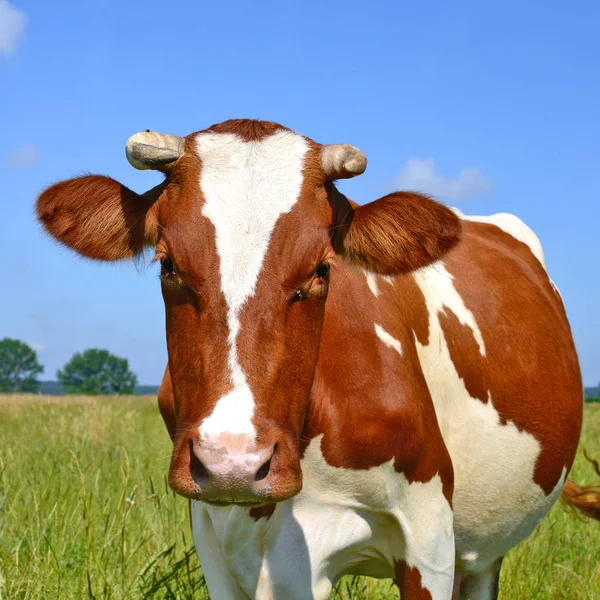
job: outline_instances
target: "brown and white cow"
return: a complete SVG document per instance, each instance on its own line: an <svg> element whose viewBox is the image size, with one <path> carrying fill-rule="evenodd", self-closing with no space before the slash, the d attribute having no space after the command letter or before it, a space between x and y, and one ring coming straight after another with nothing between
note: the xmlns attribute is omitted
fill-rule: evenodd
<svg viewBox="0 0 600 600"><path fill-rule="evenodd" d="M166 175L164 182L141 196L108 177L84 176L50 186L38 199L38 216L49 233L84 256L104 261L134 257L146 246L155 246L165 304L169 364L160 393L160 408L174 443L170 477L172 489L190 499L194 538L212 599L326 599L338 578L347 573L396 578L403 599L448 599L454 590L462 598L495 599L502 555L534 529L562 492L579 440L582 414L582 387L577 357L561 298L546 272L541 246L533 232L514 216L465 217L421 195L401 191L359 207L339 192L332 181L363 173L367 160L358 149L344 145L324 146L274 123L237 119L182 138L143 131L129 139L126 153L133 167L158 169ZM596 497L587 509L600 511Z"/></svg>

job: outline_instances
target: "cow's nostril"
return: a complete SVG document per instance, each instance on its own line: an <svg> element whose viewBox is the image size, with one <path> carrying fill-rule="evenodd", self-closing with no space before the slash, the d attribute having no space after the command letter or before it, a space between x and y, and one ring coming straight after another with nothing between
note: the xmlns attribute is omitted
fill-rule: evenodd
<svg viewBox="0 0 600 600"><path fill-rule="evenodd" d="M266 462L260 467L255 475L254 480L256 481L260 481L264 479L268 476L270 470L271 462L275 453L277 449L277 444L275 444L272 451L270 456Z"/></svg>
<svg viewBox="0 0 600 600"><path fill-rule="evenodd" d="M269 459L257 472L254 478L255 481L259 481L264 479L265 478L266 478L269 472L271 463L271 459Z"/></svg>
<svg viewBox="0 0 600 600"><path fill-rule="evenodd" d="M197 456L193 449L193 443L190 439L190 470L192 477L197 483L200 481L207 481L209 478L209 474L207 470L203 464Z"/></svg>

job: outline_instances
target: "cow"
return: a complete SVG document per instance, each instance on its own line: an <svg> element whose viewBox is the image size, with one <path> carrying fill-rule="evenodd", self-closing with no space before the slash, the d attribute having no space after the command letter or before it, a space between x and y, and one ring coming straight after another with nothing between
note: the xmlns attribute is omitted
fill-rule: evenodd
<svg viewBox="0 0 600 600"><path fill-rule="evenodd" d="M323 145L270 121L231 120L183 137L144 130L128 139L125 152L132 167L162 171L165 179L141 196L111 178L89 174L52 185L37 198L37 216L49 234L81 255L101 261L128 259L154 247L165 306L168 364L159 394L159 406L174 445L168 479L173 490L189 499L194 540L212 599L326 599L340 576L354 574L395 579L403 599L496 599L501 561L508 550L528 536L561 495L576 453L581 428L583 391L578 359L561 297L547 273L542 248L534 232L515 216L468 217L417 192L396 192L360 206L341 193L333 182L364 173L367 160L361 150L346 144ZM600 496L569 482L567 500L600 518Z"/></svg>

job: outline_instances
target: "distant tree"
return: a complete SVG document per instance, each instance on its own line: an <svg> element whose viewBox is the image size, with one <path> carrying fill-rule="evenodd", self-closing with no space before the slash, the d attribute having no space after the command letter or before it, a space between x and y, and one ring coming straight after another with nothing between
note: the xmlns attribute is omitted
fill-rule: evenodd
<svg viewBox="0 0 600 600"><path fill-rule="evenodd" d="M129 369L128 360L114 355L107 350L97 349L89 349L81 353L76 353L62 370L57 370L57 377L68 393L95 394L132 394L137 381L137 376Z"/></svg>
<svg viewBox="0 0 600 600"><path fill-rule="evenodd" d="M5 392L34 392L38 391L40 386L37 377L44 369L37 359L37 352L25 343L17 339L5 338L0 341L0 391Z"/></svg>

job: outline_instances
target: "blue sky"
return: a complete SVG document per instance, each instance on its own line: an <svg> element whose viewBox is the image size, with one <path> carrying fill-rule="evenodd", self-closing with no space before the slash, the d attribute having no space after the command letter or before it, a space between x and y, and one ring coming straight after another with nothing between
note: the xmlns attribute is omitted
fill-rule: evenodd
<svg viewBox="0 0 600 600"><path fill-rule="evenodd" d="M146 128L183 135L235 116L276 120L323 143L346 142L360 147L370 159L366 174L342 185L343 192L364 203L402 186L419 187L473 215L509 211L523 218L542 239L551 275L561 289L570 317L587 386L600 381L600 281L598 265L600 254L600 53L598 43L600 2L569 2L354 2L175 2L103 0L41 2L20 0L0 0L0 201L6 218L0 242L3 282L0 298L0 335L21 338L37 347L49 379L75 351L100 346L127 357L142 383L159 383L166 361L163 308L155 266L138 270L130 264L102 265L80 259L42 235L31 214L36 195L49 183L85 172L109 174L140 193L161 180L156 173L136 172L126 161L124 151L127 136Z"/></svg>

